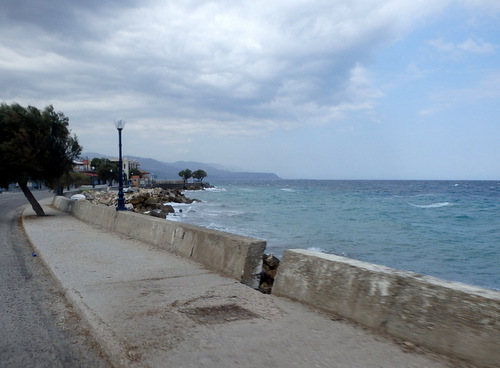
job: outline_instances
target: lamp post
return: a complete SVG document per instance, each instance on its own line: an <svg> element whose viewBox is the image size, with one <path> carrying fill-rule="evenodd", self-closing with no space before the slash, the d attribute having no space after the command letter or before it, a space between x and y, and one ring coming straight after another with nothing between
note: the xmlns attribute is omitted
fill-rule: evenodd
<svg viewBox="0 0 500 368"><path fill-rule="evenodd" d="M122 210L126 210L125 205L123 190L123 175L122 152L122 147L121 134L123 129L125 125L125 121L121 119L117 119L114 123L118 131L119 139L119 181L118 204L115 210L119 211Z"/></svg>

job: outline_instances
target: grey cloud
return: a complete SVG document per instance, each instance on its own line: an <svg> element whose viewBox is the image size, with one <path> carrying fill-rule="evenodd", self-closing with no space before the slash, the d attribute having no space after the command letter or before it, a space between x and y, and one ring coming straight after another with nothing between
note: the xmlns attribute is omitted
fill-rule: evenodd
<svg viewBox="0 0 500 368"><path fill-rule="evenodd" d="M325 122L338 116L341 110L367 109L380 94L363 92L352 87L352 71L369 61L373 53L381 45L394 40L411 24L414 14L398 2L376 1L369 10L363 1L339 3L325 1L303 4L277 1L272 3L261 1L239 3L224 1L206 3L192 2L152 1L139 4L132 1L7 1L3 3L5 24L0 29L11 34L11 39L0 41L0 46L9 51L0 67L3 99L37 96L39 100L58 101L63 106L89 106L103 106L101 101L126 104L115 107L136 117L147 117L149 121L181 121L195 129L203 129L196 121L219 122L221 129L239 131L238 124L247 124L257 129L275 129L279 124L290 125L306 122ZM78 116L85 116L81 111L73 111Z"/></svg>
<svg viewBox="0 0 500 368"><path fill-rule="evenodd" d="M118 0L87 0L83 1L71 0L3 0L0 6L4 19L16 24L36 26L45 31L55 34L60 34L68 37L70 36L76 39L80 39L91 36L93 32L92 28L85 22L87 14L96 14L100 13L105 14L110 17L121 9L138 3L132 0L116 1Z"/></svg>

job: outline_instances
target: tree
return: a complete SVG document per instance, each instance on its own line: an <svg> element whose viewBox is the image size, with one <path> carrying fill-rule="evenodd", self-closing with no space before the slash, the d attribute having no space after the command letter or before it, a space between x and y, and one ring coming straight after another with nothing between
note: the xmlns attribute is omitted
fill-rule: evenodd
<svg viewBox="0 0 500 368"><path fill-rule="evenodd" d="M192 177L200 182L202 182L205 177L207 177L207 173L203 170L199 169L200 170L197 170L192 173Z"/></svg>
<svg viewBox="0 0 500 368"><path fill-rule="evenodd" d="M78 142L76 135L72 136L68 126L69 119L60 112L55 112L53 106L48 106L41 112L34 106L23 107L16 103L9 105L2 103L0 107L0 187L5 187L16 181L30 203L37 216L44 216L45 214L41 206L28 188L28 181L42 181L49 187L53 188L59 185L62 177L73 170L73 162L79 155L82 149Z"/></svg>
<svg viewBox="0 0 500 368"><path fill-rule="evenodd" d="M188 179L192 177L192 171L188 169L186 169L184 170L179 172L178 175L183 178L184 182L185 183L186 183Z"/></svg>
<svg viewBox="0 0 500 368"><path fill-rule="evenodd" d="M130 178L133 176L139 176L141 179L143 176L143 175L141 171L137 168L132 168L129 170Z"/></svg>
<svg viewBox="0 0 500 368"><path fill-rule="evenodd" d="M64 175L61 184L68 186L74 185L78 187L82 185L87 185L91 184L92 180L90 177L84 174L77 172L71 172L69 173Z"/></svg>
<svg viewBox="0 0 500 368"><path fill-rule="evenodd" d="M105 182L109 181L111 186L113 180L119 180L119 174L118 172L119 168L116 163L111 162L108 158L95 158L91 160L91 167L94 167L97 175L98 175L99 179Z"/></svg>

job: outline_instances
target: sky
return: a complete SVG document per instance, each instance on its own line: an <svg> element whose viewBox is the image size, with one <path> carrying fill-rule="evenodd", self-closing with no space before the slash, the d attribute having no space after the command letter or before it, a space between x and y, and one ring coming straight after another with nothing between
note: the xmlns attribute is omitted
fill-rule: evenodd
<svg viewBox="0 0 500 368"><path fill-rule="evenodd" d="M118 135L113 121L124 118L123 155L145 157L167 162L190 161L218 164L230 170L272 172L286 179L405 179L500 180L500 0L277 0L271 1L133 0L0 0L0 102L35 106L42 109L49 104L69 117L70 127L85 151L118 157Z"/></svg>

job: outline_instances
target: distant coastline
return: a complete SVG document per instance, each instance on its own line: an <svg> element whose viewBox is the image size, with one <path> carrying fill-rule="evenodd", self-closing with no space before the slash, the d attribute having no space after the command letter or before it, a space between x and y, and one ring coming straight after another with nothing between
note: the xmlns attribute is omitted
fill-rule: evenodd
<svg viewBox="0 0 500 368"><path fill-rule="evenodd" d="M221 180L225 181L232 180L283 180L279 176L274 173L235 171L220 168L219 165L199 162L187 161L182 161L171 163L164 162L149 158L145 158L136 156L126 155L127 158L135 160L140 163L140 169L148 172L158 180L179 180L179 172L187 168L191 170L196 170L200 169L206 171L207 175L207 181L216 181ZM111 158L113 157L93 152L84 152L80 156L91 159L97 157Z"/></svg>

